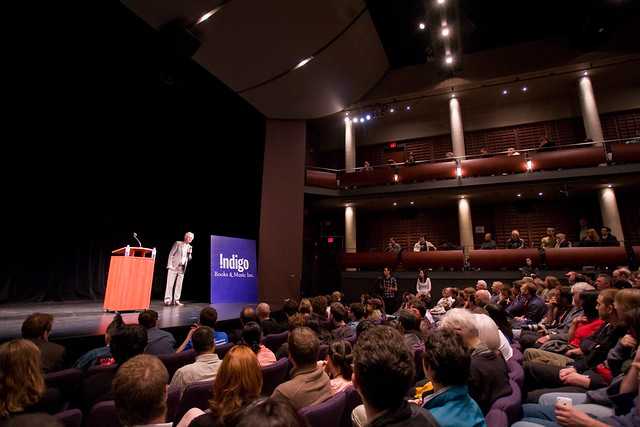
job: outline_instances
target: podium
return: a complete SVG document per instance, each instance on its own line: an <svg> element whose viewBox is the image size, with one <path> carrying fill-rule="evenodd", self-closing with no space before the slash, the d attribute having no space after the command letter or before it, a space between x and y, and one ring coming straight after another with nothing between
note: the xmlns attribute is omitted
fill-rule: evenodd
<svg viewBox="0 0 640 427"><path fill-rule="evenodd" d="M151 292L156 250L147 248L126 246L112 251L110 263L105 297L103 307L105 311L125 311L144 310L149 308L150 304Z"/></svg>

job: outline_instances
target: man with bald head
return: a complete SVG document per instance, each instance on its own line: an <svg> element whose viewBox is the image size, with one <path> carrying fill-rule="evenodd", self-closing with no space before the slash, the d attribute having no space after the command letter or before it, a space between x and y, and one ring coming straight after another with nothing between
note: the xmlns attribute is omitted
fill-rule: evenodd
<svg viewBox="0 0 640 427"><path fill-rule="evenodd" d="M256 315L261 326L265 336L271 334L283 332L287 329L274 320L270 318L270 308L269 304L262 302L257 305L256 310Z"/></svg>

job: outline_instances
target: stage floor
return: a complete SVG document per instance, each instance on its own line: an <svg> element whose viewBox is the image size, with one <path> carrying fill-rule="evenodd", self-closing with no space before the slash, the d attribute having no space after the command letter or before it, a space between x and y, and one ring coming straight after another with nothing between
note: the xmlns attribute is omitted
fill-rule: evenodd
<svg viewBox="0 0 640 427"><path fill-rule="evenodd" d="M67 301L65 302L53 302L6 304L0 305L0 341L4 341L21 336L21 326L25 318L33 312L42 312L51 314L55 317L51 337L55 340L59 339L102 335L115 314L103 312L102 301ZM200 309L212 305L218 312L218 321L224 321L238 318L242 307L251 304L235 303L219 304L197 303L187 303L181 307L166 307L162 301L151 301L151 308L159 313L159 328L166 328L187 326L198 321ZM124 323L137 323L138 312L123 313Z"/></svg>

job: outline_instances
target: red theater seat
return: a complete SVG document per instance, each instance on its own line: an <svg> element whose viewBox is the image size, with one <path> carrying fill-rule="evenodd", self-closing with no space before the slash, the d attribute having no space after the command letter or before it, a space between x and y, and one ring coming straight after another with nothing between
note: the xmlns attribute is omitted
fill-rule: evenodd
<svg viewBox="0 0 640 427"><path fill-rule="evenodd" d="M403 251L401 254L401 260L404 267L410 269L414 269L422 267L427 268L452 268L461 269L464 264L464 256L462 250L450 250L446 251L437 251L417 252Z"/></svg>
<svg viewBox="0 0 640 427"><path fill-rule="evenodd" d="M636 260L640 260L640 246L633 246L633 250Z"/></svg>
<svg viewBox="0 0 640 427"><path fill-rule="evenodd" d="M398 256L393 253L372 252L368 253L346 253L342 255L341 261L344 268L368 268L379 269L385 266L394 266L397 262Z"/></svg>
<svg viewBox="0 0 640 427"><path fill-rule="evenodd" d="M378 185L390 184L394 182L393 177L395 173L394 169L389 167L382 167L378 168L375 168L371 171L362 171L362 170L354 172L346 173L341 176L340 181L342 187L362 187Z"/></svg>
<svg viewBox="0 0 640 427"><path fill-rule="evenodd" d="M480 176L499 175L503 173L519 173L526 172L526 162L524 156L513 156L499 155L494 157L471 159L461 161L462 174L464 177L471 176Z"/></svg>
<svg viewBox="0 0 640 427"><path fill-rule="evenodd" d="M619 143L615 143L610 145L612 156L612 160L617 163L625 163L640 162L640 143L630 144Z"/></svg>
<svg viewBox="0 0 640 427"><path fill-rule="evenodd" d="M531 258L534 266L539 265L540 261L539 251L536 249L498 249L496 250L472 250L469 254L469 260L472 267L487 270L498 270L502 268L515 269L524 266L526 258Z"/></svg>
<svg viewBox="0 0 640 427"><path fill-rule="evenodd" d="M555 249L545 249L546 258L546 262L549 268L560 268L573 266L596 265L602 265L615 266L627 263L627 257L624 247L582 247Z"/></svg>
<svg viewBox="0 0 640 427"><path fill-rule="evenodd" d="M536 153L531 156L533 170L550 170L598 166L600 164L606 162L604 148L600 147L590 147L586 148L563 149L554 151Z"/></svg>
<svg viewBox="0 0 640 427"><path fill-rule="evenodd" d="M445 162L423 163L412 166L401 167L399 173L399 180L404 183L417 182L438 179L448 179L456 177L456 163L453 161L443 161Z"/></svg>
<svg viewBox="0 0 640 427"><path fill-rule="evenodd" d="M306 169L306 185L333 189L337 188L337 177L335 172L312 170Z"/></svg>

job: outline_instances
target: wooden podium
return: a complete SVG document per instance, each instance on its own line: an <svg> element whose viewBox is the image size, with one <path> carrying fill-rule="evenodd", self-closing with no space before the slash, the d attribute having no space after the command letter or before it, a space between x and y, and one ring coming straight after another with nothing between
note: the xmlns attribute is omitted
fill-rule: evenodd
<svg viewBox="0 0 640 427"><path fill-rule="evenodd" d="M127 246L112 251L105 297L103 307L105 311L125 311L144 310L149 308L150 304L151 292L156 250L142 247L131 247Z"/></svg>

